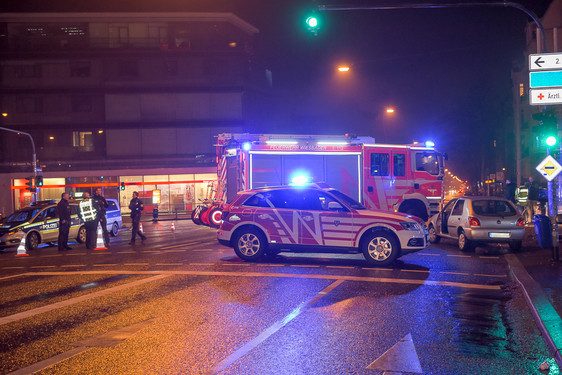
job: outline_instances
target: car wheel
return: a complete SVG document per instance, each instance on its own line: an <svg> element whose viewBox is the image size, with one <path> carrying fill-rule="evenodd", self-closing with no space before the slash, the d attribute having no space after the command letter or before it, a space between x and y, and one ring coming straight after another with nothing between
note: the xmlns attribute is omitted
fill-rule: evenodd
<svg viewBox="0 0 562 375"><path fill-rule="evenodd" d="M119 231L119 226L117 222L114 222L112 226L111 232L110 232L113 237L116 237L118 235Z"/></svg>
<svg viewBox="0 0 562 375"><path fill-rule="evenodd" d="M459 234L458 241L458 245L460 250L464 252L468 252L474 250L474 245L471 240L468 239L465 234L462 230Z"/></svg>
<svg viewBox="0 0 562 375"><path fill-rule="evenodd" d="M27 235L26 242L26 246L27 250L33 250L37 249L40 243L40 239L38 234L35 232L31 232L31 233Z"/></svg>
<svg viewBox="0 0 562 375"><path fill-rule="evenodd" d="M429 235L429 240L431 243L435 243L435 244L440 242L441 237L437 235L437 232L434 226L432 225L430 225L429 229L428 227Z"/></svg>
<svg viewBox="0 0 562 375"><path fill-rule="evenodd" d="M522 241L520 240L513 240L509 242L509 246L511 250L515 252L515 251L519 251L522 247Z"/></svg>
<svg viewBox="0 0 562 375"><path fill-rule="evenodd" d="M267 244L266 238L261 231L253 228L246 228L238 231L235 236L234 241L234 249L237 256L246 261L257 261L261 259L266 252Z"/></svg>
<svg viewBox="0 0 562 375"><path fill-rule="evenodd" d="M380 266L389 264L395 261L399 254L399 246L397 241L391 233L383 230L377 230L370 234L363 243L363 248L362 250L365 258L370 265L376 265Z"/></svg>
<svg viewBox="0 0 562 375"><path fill-rule="evenodd" d="M77 235L76 240L78 243L85 243L86 241L86 230L84 226L81 226L78 231Z"/></svg>
<svg viewBox="0 0 562 375"><path fill-rule="evenodd" d="M215 207L210 211L209 216L209 223L211 227L215 228L219 228L222 222L222 209L218 207Z"/></svg>

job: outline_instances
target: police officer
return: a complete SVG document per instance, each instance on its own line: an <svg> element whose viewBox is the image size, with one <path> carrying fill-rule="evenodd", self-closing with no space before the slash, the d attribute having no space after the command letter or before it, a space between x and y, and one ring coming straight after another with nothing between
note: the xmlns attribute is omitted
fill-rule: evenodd
<svg viewBox="0 0 562 375"><path fill-rule="evenodd" d="M56 212L59 219L58 251L62 251L71 250L71 247L68 246L68 240L71 223L71 213L69 203L69 194L65 192L66 193L62 193L60 202L56 205Z"/></svg>
<svg viewBox="0 0 562 375"><path fill-rule="evenodd" d="M133 198L130 202L129 209L131 210L132 228L132 234L131 241L128 243L132 245L135 243L135 239L137 234L141 237L141 242L144 242L147 238L141 233L139 228L142 210L144 209L142 202L139 198L139 193L135 191L133 194Z"/></svg>
<svg viewBox="0 0 562 375"><path fill-rule="evenodd" d="M96 228L98 221L101 226L104 238L105 246L108 247L110 246L109 234L107 230L107 226L106 211L109 206L105 198L101 194L102 190L99 186L95 191L95 192L92 198L93 203L93 207L96 209L97 213Z"/></svg>
<svg viewBox="0 0 562 375"><path fill-rule="evenodd" d="M80 217L84 223L86 231L86 241L85 241L87 249L94 249L96 244L96 233L97 225L98 221L96 220L97 214L95 209L92 204L92 201L88 192L84 192L82 198L83 198L80 204Z"/></svg>

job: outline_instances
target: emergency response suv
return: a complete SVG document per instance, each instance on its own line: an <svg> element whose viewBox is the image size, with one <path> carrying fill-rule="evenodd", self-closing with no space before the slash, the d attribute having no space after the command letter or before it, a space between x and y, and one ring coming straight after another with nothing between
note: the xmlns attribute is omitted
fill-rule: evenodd
<svg viewBox="0 0 562 375"><path fill-rule="evenodd" d="M49 201L39 201L28 207L25 207L0 220L0 249L18 246L24 236L26 239L26 246L27 250L33 250L43 243L56 243L58 239L58 234L59 220L56 213L56 201L51 200ZM71 225L69 239L76 239L77 242L82 243L85 241L85 229L81 221L78 216L78 202L70 201L71 217Z"/></svg>
<svg viewBox="0 0 562 375"><path fill-rule="evenodd" d="M415 216L392 212L371 210L338 190L316 184L312 186L285 186L255 189L241 192L223 212L223 222L217 234L218 241L225 246L233 247L237 255L243 260L256 261L268 254L272 255L284 250L299 251L311 251L362 252L370 265L383 265L390 264L402 255L426 248L429 243L428 230L424 222Z"/></svg>

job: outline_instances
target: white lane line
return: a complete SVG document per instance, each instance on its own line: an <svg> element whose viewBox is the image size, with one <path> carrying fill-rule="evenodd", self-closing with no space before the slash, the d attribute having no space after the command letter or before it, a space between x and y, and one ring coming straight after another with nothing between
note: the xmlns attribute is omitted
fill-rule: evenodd
<svg viewBox="0 0 562 375"><path fill-rule="evenodd" d="M404 269L399 270L402 272L411 272L424 273L428 273L431 271L427 270L416 270Z"/></svg>
<svg viewBox="0 0 562 375"><path fill-rule="evenodd" d="M117 266L120 264L93 264L93 266L97 267L110 266Z"/></svg>
<svg viewBox="0 0 562 375"><path fill-rule="evenodd" d="M439 273L444 274L461 275L470 275L469 273L459 272L444 271L440 271Z"/></svg>
<svg viewBox="0 0 562 375"><path fill-rule="evenodd" d="M60 354L42 361L38 362L34 364L10 373L7 375L26 375L33 374L41 370L63 361L79 354L87 350L91 349L91 347L76 347Z"/></svg>
<svg viewBox="0 0 562 375"><path fill-rule="evenodd" d="M187 243L171 246L162 247L161 250L169 249L178 247L187 246L193 245L199 243L197 242L189 242L191 243Z"/></svg>
<svg viewBox="0 0 562 375"><path fill-rule="evenodd" d="M181 263L156 263L155 266L182 266L185 264Z"/></svg>
<svg viewBox="0 0 562 375"><path fill-rule="evenodd" d="M479 256L480 258L485 259L500 259L500 257L498 256Z"/></svg>
<svg viewBox="0 0 562 375"><path fill-rule="evenodd" d="M454 257L467 258L471 258L471 256L470 255L466 255L452 254L447 254L448 257Z"/></svg>
<svg viewBox="0 0 562 375"><path fill-rule="evenodd" d="M507 275L505 274L499 274L495 275L491 274L474 274L474 276L489 277L507 277Z"/></svg>
<svg viewBox="0 0 562 375"><path fill-rule="evenodd" d="M84 264L80 265L75 265L69 264L67 265L62 265L59 267L73 267L71 268L78 267L84 267L88 266Z"/></svg>
<svg viewBox="0 0 562 375"><path fill-rule="evenodd" d="M256 337L249 341L237 350L214 367L211 374L217 374L221 372L238 360L243 357L286 325L324 296L341 284L344 280L338 279L327 287L308 300L303 302L292 311L288 315L277 321L272 325L263 331Z"/></svg>
<svg viewBox="0 0 562 375"><path fill-rule="evenodd" d="M9 267L11 266L7 266L5 267L1 267L4 269L24 269L26 268L21 266L17 266Z"/></svg>
<svg viewBox="0 0 562 375"><path fill-rule="evenodd" d="M284 267L288 265L283 264L259 264L256 266L271 267Z"/></svg>
<svg viewBox="0 0 562 375"><path fill-rule="evenodd" d="M290 267L305 268L318 268L321 266L317 265L290 265Z"/></svg>
<svg viewBox="0 0 562 375"><path fill-rule="evenodd" d="M210 266L214 264L212 263L188 263L188 265L201 266Z"/></svg>
<svg viewBox="0 0 562 375"><path fill-rule="evenodd" d="M358 276L321 274L307 274L279 273L255 272L247 271L243 272L227 271L195 270L151 270L147 271L137 270L84 270L82 271L62 271L58 272L52 271L30 272L25 273L25 275L43 275L47 276L60 275L77 275L102 274L119 275L123 274L134 275L172 275L213 276L238 277L257 277L290 278L336 280L341 279L347 281L370 282L404 284L435 286L447 286L461 288L492 290L500 290L502 286L496 285L477 284L437 280L415 279L407 279Z"/></svg>
<svg viewBox="0 0 562 375"><path fill-rule="evenodd" d="M127 266L147 266L150 264L148 263L125 263L122 265Z"/></svg>
<svg viewBox="0 0 562 375"><path fill-rule="evenodd" d="M428 256L441 256L441 254L427 253L417 253L417 255Z"/></svg>
<svg viewBox="0 0 562 375"><path fill-rule="evenodd" d="M81 302L106 295L136 286L155 281L172 276L169 274L161 274L121 285L96 292L90 294L77 297L67 300L36 308L26 311L8 316L0 317L0 325L6 324L12 322L31 317L36 315L54 310L60 308L69 306ZM72 272L63 273L58 274L72 274ZM37 273L29 273L26 275L32 275ZM76 274L81 274L81 271L77 271Z"/></svg>
<svg viewBox="0 0 562 375"><path fill-rule="evenodd" d="M341 269L355 269L355 267L351 266L326 266L326 268Z"/></svg>
<svg viewBox="0 0 562 375"><path fill-rule="evenodd" d="M45 265L41 266L31 266L28 268L55 268L58 266L50 266Z"/></svg>
<svg viewBox="0 0 562 375"><path fill-rule="evenodd" d="M18 274L9 276L1 277L0 280L2 280L6 279L19 277L24 275L26 274Z"/></svg>

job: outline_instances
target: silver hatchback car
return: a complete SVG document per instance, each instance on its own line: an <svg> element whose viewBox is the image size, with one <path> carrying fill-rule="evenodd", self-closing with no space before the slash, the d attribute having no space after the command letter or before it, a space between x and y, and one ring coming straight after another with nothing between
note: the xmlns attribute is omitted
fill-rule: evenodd
<svg viewBox="0 0 562 375"><path fill-rule="evenodd" d="M449 201L441 211L430 218L430 222L428 228L430 236L430 242L437 243L442 238L457 239L460 251L471 251L480 243L508 243L513 252L520 249L525 232L524 221L517 207L511 202L503 198L483 196L457 198Z"/></svg>

